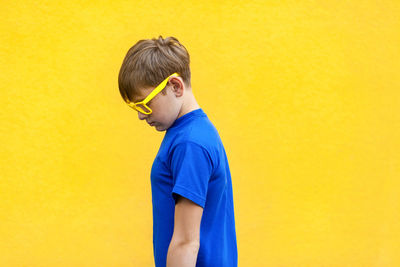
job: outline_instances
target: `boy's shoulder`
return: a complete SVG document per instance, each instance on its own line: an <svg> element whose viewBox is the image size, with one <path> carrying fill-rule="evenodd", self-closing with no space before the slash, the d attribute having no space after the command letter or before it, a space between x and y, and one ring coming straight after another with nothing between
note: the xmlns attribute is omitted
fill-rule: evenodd
<svg viewBox="0 0 400 267"><path fill-rule="evenodd" d="M168 155L169 160L173 155L178 147L181 154L183 150L192 153L197 153L200 155L207 155L211 162L213 166L217 166L224 154L224 148L218 132L212 122L206 117L202 117L202 118L194 120L189 124L184 127L180 133L176 137L171 144Z"/></svg>

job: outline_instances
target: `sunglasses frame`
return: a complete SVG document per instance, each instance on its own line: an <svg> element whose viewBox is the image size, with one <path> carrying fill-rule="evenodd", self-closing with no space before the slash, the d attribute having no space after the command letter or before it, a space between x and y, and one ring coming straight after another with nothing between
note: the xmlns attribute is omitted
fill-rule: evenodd
<svg viewBox="0 0 400 267"><path fill-rule="evenodd" d="M147 105L147 103L152 99L160 92L164 89L170 77L177 77L180 75L177 73L173 73L161 82L145 99L141 101L135 103L131 102L128 99L127 102L128 106L129 106L137 111L147 115L151 114L152 112L151 107L150 109ZM148 111L146 111L137 105L141 105L145 107Z"/></svg>

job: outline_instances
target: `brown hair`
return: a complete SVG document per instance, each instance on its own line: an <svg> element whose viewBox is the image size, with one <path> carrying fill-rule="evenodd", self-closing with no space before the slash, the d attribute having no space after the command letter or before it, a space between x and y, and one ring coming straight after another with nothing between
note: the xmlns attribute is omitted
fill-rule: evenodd
<svg viewBox="0 0 400 267"><path fill-rule="evenodd" d="M133 46L129 49L123 61L119 74L118 81L120 93L123 98L126 102L133 102L133 97L139 94L139 90L148 87L155 87L171 74L177 72L182 78L186 87L191 87L190 77L191 79L190 66L190 57L185 47L174 37L168 37L163 39L161 35L157 38L140 40ZM161 94L165 94L164 89Z"/></svg>

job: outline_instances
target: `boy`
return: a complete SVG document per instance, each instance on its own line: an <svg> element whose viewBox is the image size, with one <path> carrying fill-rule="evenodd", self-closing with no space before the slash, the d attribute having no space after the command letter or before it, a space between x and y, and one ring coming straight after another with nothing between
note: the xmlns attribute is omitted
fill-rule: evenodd
<svg viewBox="0 0 400 267"><path fill-rule="evenodd" d="M196 101L191 88L190 57L185 47L174 37L161 38L140 40L127 52L120 70L118 80L120 93L127 104L138 112L139 119L144 120L158 131L166 131L151 170L151 182L153 213L153 250L156 267L194 266L217 267L237 267L237 247L231 175L225 150L218 133L214 126Z"/></svg>

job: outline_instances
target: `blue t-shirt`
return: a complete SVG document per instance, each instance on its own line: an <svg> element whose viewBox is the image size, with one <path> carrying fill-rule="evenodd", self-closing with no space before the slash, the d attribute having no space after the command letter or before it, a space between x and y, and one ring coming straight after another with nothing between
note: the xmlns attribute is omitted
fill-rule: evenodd
<svg viewBox="0 0 400 267"><path fill-rule="evenodd" d="M153 213L153 250L156 267L165 267L169 245L173 234L176 194L180 195L203 207L203 213L200 228L200 246L197 259L196 267L236 267L238 262L232 185L231 176L227 158L223 144L216 129L202 109L198 108L180 117L167 129L151 169L151 182Z"/></svg>

